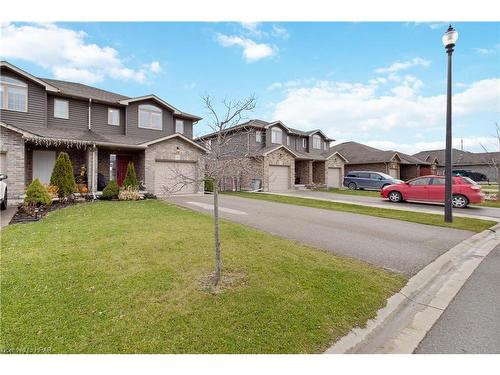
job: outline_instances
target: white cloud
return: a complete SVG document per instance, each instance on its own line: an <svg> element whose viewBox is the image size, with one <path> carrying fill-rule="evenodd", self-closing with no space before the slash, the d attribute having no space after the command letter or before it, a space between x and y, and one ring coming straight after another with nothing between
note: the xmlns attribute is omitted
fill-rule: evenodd
<svg viewBox="0 0 500 375"><path fill-rule="evenodd" d="M406 76L392 88L373 80L366 84L330 81L319 81L312 85L288 88L284 90L285 98L275 104L272 119L281 120L295 127L310 129L320 128L333 137L342 137L348 139L359 139L368 132L375 134L384 134L385 138L409 129L421 131L442 128L445 117L445 95L423 96L418 93L419 88L424 84L414 76ZM498 114L500 78L493 78L474 82L462 91L454 95L453 108L455 120L465 116L484 114Z"/></svg>
<svg viewBox="0 0 500 375"><path fill-rule="evenodd" d="M64 28L51 23L29 25L3 24L1 28L1 50L2 58L9 59L18 59L31 62L51 71L54 76L59 79L72 80L88 83L98 82L108 77L123 80L131 80L142 83L146 81L148 74L153 73L158 73L161 69L159 62L155 61L148 65L137 69L126 67L117 50L108 46L101 46L85 41L89 37L85 32Z"/></svg>
<svg viewBox="0 0 500 375"><path fill-rule="evenodd" d="M243 53L244 59L248 62L254 62L259 60L265 58L275 55L277 52L277 48L268 44L261 43L257 43L251 39L234 36L230 36L218 33L216 36L217 41L221 46L226 47L238 46L243 48Z"/></svg>
<svg viewBox="0 0 500 375"><path fill-rule="evenodd" d="M380 68L376 69L375 72L380 74L387 73L394 73L399 71L408 69L416 66L420 66L427 67L430 65L430 61L423 59L419 57L417 57L413 59L408 61L399 61L395 62L388 67Z"/></svg>
<svg viewBox="0 0 500 375"><path fill-rule="evenodd" d="M482 55L486 55L494 53L494 49L488 48L475 48L474 51Z"/></svg>
<svg viewBox="0 0 500 375"><path fill-rule="evenodd" d="M283 27L277 25L273 25L272 30L272 35L283 39L287 39L289 38L289 34L287 30Z"/></svg>
<svg viewBox="0 0 500 375"><path fill-rule="evenodd" d="M260 31L260 22L242 22L240 23L243 29L248 33L255 36L262 36L263 33L261 29Z"/></svg>

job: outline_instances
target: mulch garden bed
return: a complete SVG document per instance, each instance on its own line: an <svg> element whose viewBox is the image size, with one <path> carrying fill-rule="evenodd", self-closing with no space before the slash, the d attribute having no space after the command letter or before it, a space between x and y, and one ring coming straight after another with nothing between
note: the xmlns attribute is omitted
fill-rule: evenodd
<svg viewBox="0 0 500 375"><path fill-rule="evenodd" d="M9 224L26 223L31 222L38 221L44 217L50 212L63 208L86 202L83 200L78 200L68 200L63 202L57 201L53 201L51 205L47 206L41 206L36 208L32 208L28 207L23 204L20 204L16 213L11 220Z"/></svg>

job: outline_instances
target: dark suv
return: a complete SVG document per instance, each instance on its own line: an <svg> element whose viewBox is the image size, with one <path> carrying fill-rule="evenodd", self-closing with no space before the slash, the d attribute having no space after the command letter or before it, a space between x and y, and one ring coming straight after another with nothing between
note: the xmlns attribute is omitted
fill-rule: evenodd
<svg viewBox="0 0 500 375"><path fill-rule="evenodd" d="M488 177L484 174L479 172L473 172L469 170L453 170L453 175L456 176L460 176L467 177L477 182L481 182L485 181L489 182L489 181Z"/></svg>
<svg viewBox="0 0 500 375"><path fill-rule="evenodd" d="M377 190L381 190L383 187L394 184L402 183L403 181L395 178L391 176L380 172L366 171L350 171L344 178L343 185L351 190L362 189Z"/></svg>

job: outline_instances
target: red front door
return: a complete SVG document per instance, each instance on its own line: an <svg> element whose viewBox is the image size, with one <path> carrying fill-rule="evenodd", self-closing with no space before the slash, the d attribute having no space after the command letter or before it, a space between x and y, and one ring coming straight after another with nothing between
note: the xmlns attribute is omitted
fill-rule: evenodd
<svg viewBox="0 0 500 375"><path fill-rule="evenodd" d="M122 186L124 180L126 176L128 163L131 161L131 158L127 156L123 156L119 155L117 157L117 182L119 186Z"/></svg>

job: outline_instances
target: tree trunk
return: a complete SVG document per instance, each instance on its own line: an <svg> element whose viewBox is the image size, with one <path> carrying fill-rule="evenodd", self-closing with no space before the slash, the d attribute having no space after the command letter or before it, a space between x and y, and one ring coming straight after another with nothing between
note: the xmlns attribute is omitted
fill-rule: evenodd
<svg viewBox="0 0 500 375"><path fill-rule="evenodd" d="M213 184L214 184L213 190L214 204L214 230L215 252L215 269L213 282L216 287L220 281L221 275L221 253L219 233L219 217L218 194L218 180L214 180Z"/></svg>

